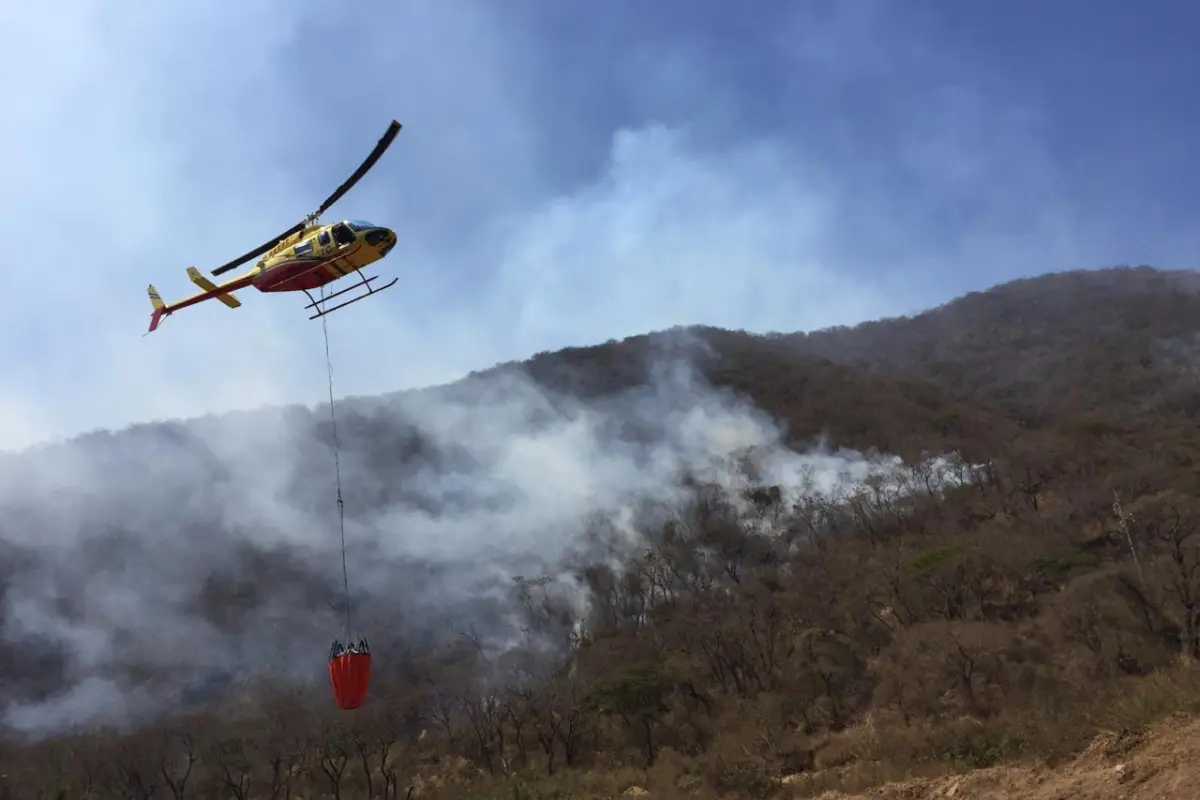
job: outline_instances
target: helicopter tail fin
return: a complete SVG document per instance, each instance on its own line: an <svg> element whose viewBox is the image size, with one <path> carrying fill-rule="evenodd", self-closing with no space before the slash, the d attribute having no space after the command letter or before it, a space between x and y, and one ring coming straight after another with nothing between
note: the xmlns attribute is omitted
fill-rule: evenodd
<svg viewBox="0 0 1200 800"><path fill-rule="evenodd" d="M165 305L155 287L151 283L147 290L153 309L150 326L148 332L154 331L158 326L166 311Z"/></svg>
<svg viewBox="0 0 1200 800"><path fill-rule="evenodd" d="M190 280L204 291L210 293L215 293L213 297L228 307L233 308L240 307L241 303L232 292L219 293L220 287L204 276L194 266L186 268Z"/></svg>
<svg viewBox="0 0 1200 800"><path fill-rule="evenodd" d="M147 290L152 306L156 310L164 309L165 305L155 287L151 284L149 285Z"/></svg>

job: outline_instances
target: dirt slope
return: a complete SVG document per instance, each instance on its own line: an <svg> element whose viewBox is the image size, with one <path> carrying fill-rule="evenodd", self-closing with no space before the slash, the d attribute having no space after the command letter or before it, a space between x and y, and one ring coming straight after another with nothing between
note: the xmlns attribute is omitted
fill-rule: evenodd
<svg viewBox="0 0 1200 800"><path fill-rule="evenodd" d="M1177 716L1143 734L1101 735L1076 759L1052 769L1047 767L996 767L956 776L908 781L884 786L862 795L849 795L831 791L819 795L819 800L922 800L937 798L961 798L965 800L1142 800L1193 800L1200 797L1200 770L1195 769L1200 760L1200 717Z"/></svg>

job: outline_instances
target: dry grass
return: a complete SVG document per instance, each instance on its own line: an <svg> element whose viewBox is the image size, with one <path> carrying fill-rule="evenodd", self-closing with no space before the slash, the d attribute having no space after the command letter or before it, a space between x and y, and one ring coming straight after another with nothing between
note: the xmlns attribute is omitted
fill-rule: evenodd
<svg viewBox="0 0 1200 800"><path fill-rule="evenodd" d="M985 723L968 718L907 725L896 715L876 714L815 744L811 769L789 773L762 743L762 731L747 727L719 739L713 751L695 759L666 747L652 767L567 771L551 777L530 776L474 780L470 786L450 785L426 797L471 800L590 800L645 795L664 800L736 798L789 798L858 795L886 785L971 774L976 770L1008 764L1033 764L1045 769L1069 765L1089 748L1114 759L1146 742L1148 729L1166 719L1200 713L1200 665L1184 659L1164 671L1128 681L1103 707L1066 715L1031 709L1004 714Z"/></svg>
<svg viewBox="0 0 1200 800"><path fill-rule="evenodd" d="M1026 763L1052 769L1057 765L1069 765L1090 747L1113 759L1145 742L1150 728L1166 719L1200 714L1200 664L1183 659L1169 668L1149 676L1129 680L1103 707L1065 715L1029 710L1002 715L985 723L967 717L938 724L906 724L894 715L872 715L864 721L824 739L814 751L812 770L787 773L763 753L725 741L731 753L716 753L697 760L667 749L652 768L568 773L553 778L511 779L459 796L489 800L611 799L644 790L653 799L815 797L824 793L857 795L888 784L956 775L1005 764Z"/></svg>

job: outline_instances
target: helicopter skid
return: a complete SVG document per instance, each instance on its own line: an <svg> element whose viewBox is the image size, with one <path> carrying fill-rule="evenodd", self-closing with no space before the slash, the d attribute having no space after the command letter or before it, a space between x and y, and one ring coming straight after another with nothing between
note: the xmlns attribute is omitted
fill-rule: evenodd
<svg viewBox="0 0 1200 800"><path fill-rule="evenodd" d="M371 282L377 280L378 276L365 277L360 271L356 270L360 279L359 283L325 296L314 299L307 288L302 290L311 302L303 308L316 311L309 319L316 319L352 304L372 295L380 293L394 285L399 279L394 277L389 283L375 287L371 286ZM357 295L332 307L326 306L329 301L353 291L366 289Z"/></svg>

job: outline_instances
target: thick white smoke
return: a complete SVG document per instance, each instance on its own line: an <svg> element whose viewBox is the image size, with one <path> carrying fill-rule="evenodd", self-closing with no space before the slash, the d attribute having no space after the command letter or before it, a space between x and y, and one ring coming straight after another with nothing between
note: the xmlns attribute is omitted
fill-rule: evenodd
<svg viewBox="0 0 1200 800"><path fill-rule="evenodd" d="M6 724L35 732L93 720L117 721L180 706L246 673L265 668L302 678L320 675L330 638L343 634L339 613L341 569L328 409L291 407L100 433L0 460L0 532L13 554L3 601L3 634L10 675L21 675L23 691L7 696ZM814 448L802 453L785 446L785 433L747 401L707 385L686 357L656 359L641 385L588 401L541 387L519 370L499 369L448 387L338 403L351 591L363 634L384 642L459 623L504 643L512 576L545 575L574 590L579 611L587 601L571 577L570 563L584 552L598 521L617 536L607 543L609 558L645 543L637 518L648 506L668 511L686 502L685 478L721 485L735 499L752 482L781 486L785 498L837 493L895 465L896 459ZM44 651L47 666L28 676L22 653Z"/></svg>

